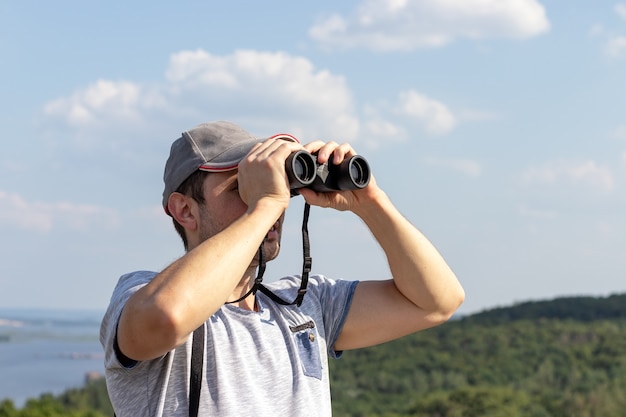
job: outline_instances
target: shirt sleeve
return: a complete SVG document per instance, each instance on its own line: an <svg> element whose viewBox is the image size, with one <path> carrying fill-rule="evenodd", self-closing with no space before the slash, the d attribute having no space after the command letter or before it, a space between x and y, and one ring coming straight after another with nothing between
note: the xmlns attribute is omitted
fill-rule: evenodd
<svg viewBox="0 0 626 417"><path fill-rule="evenodd" d="M117 347L117 327L121 313L128 299L138 290L147 284L156 274L156 272L146 271L138 271L121 276L113 292L109 305L101 323L100 332L100 341L103 347L105 356L105 368L131 368L137 363L127 358L118 356L119 349Z"/></svg>

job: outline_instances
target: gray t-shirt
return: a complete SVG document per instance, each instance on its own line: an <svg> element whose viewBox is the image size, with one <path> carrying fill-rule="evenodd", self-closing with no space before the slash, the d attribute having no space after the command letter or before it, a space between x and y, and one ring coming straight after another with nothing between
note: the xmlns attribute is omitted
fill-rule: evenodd
<svg viewBox="0 0 626 417"><path fill-rule="evenodd" d="M260 292L257 293L259 312L244 310L231 305L224 305L205 323L206 329L204 368L200 398L199 416L331 416L328 357L339 357L333 348L345 321L357 282L328 279L322 276L310 276L308 290L300 307L279 305ZM189 381L192 341L191 334L187 342L157 359L124 366L115 353L114 344L117 325L123 307L130 296L154 277L156 272L138 271L121 277L113 293L110 304L101 324L100 339L105 351L105 371L108 391L117 417L188 416ZM291 302L295 297L301 279L294 277L288 277L265 285L283 299Z"/></svg>

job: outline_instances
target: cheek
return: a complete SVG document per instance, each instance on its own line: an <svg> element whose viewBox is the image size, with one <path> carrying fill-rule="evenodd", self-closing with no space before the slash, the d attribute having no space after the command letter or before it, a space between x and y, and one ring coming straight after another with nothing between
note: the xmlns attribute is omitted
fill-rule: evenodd
<svg viewBox="0 0 626 417"><path fill-rule="evenodd" d="M236 192L222 193L218 198L209 199L201 211L201 220L204 237L210 237L224 230L245 213L247 209L247 207Z"/></svg>
<svg viewBox="0 0 626 417"><path fill-rule="evenodd" d="M225 227L231 224L239 218L244 215L248 207L241 199L237 193L232 195L225 203L221 208L220 211L222 214L222 219L224 219Z"/></svg>

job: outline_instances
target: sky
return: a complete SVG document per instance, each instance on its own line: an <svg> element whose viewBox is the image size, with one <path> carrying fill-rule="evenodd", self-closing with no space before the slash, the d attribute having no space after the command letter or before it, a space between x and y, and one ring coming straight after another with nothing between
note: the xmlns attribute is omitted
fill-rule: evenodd
<svg viewBox="0 0 626 417"><path fill-rule="evenodd" d="M626 1L447 0L247 1L59 1L1 0L0 9L0 123L3 133L0 155L0 308L105 309L119 276L135 270L160 270L183 254L182 244L161 206L163 166L172 141L199 123L216 120L232 121L260 138L289 132L305 143L317 139L349 144L370 163L374 177L402 213L430 239L452 267L467 292L459 313L466 314L527 301L580 295L603 296L626 291ZM365 226L353 214L313 207L309 224L314 271L338 279L389 279L385 257ZM267 266L266 281L301 272L302 199L296 196L288 209L281 256Z"/></svg>

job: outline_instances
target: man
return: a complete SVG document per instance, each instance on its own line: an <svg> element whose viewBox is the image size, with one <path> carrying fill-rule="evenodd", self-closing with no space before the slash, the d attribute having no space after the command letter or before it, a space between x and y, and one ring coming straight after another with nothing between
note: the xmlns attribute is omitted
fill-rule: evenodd
<svg viewBox="0 0 626 417"><path fill-rule="evenodd" d="M163 207L172 218L183 240L187 253L159 273L140 271L121 277L101 326L101 340L106 353L105 365L108 390L117 416L221 416L329 416L331 412L327 357L338 357L342 351L379 344L447 321L462 302L465 295L453 272L430 242L399 213L372 177L364 189L320 193L306 187L299 192L310 205L351 211L362 219L385 252L393 279L377 281L337 281L321 276L311 276L301 305L282 305L255 286L257 267L278 256L284 214L291 196L284 162L294 151L305 150L316 155L320 165L330 160L336 164L356 154L350 145L316 141L303 146L289 134L262 140L227 122L211 122L195 127L173 143L164 174ZM289 277L267 285L271 293L290 302L300 289L300 277ZM195 329L204 332L193 342ZM200 372L191 362L201 360ZM341 236L341 229L330 232Z"/></svg>

